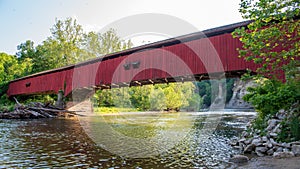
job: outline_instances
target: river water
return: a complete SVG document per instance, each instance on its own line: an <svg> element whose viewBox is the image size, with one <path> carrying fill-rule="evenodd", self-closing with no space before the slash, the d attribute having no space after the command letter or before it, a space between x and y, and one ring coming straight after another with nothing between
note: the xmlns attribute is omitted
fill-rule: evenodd
<svg viewBox="0 0 300 169"><path fill-rule="evenodd" d="M102 168L228 168L235 166L227 161L231 155L239 153L227 143L230 139L240 134L244 129L249 120L255 117L255 112L228 112L208 112L186 113L169 113L165 114L151 113L143 113L123 114L107 116L84 117L69 119L48 119L26 120L0 120L0 168Z"/></svg>

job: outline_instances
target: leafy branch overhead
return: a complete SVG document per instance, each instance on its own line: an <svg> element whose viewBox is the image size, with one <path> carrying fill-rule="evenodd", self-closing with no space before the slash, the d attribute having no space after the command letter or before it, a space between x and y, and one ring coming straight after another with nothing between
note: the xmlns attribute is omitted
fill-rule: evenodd
<svg viewBox="0 0 300 169"><path fill-rule="evenodd" d="M249 93L242 98L251 103L255 108L258 113L258 115L254 122L252 127L258 131L263 131L259 134L264 135L268 125L268 121L281 111L286 113L286 117L280 124L284 128L279 133L278 141L294 141L300 139L299 130L300 132L300 114L299 110L300 90L299 86L300 80L299 76L300 74L298 67L300 67L299 59L300 51L299 45L300 37L300 0L242 0L240 4L240 11L243 17L253 21L245 28L236 29L233 33L233 37L239 38L243 45L242 48L238 50L241 57L248 61L252 61L258 65L257 73L258 73L256 81L258 85L247 89ZM286 79L285 83L278 80L279 75L283 75L284 72ZM270 79L262 78L264 76Z"/></svg>
<svg viewBox="0 0 300 169"><path fill-rule="evenodd" d="M300 38L300 23L299 19L300 13L300 2L297 0L262 0L258 1L248 0L242 0L240 7L240 11L244 19L248 19L254 21L245 28L236 29L233 33L233 36L239 39L243 44L243 47L239 51L240 57L244 57L248 61L252 61L260 65L257 72L266 76L276 78L275 74L284 70L286 73L293 72L292 69L296 68L297 64L299 67L300 48L299 44Z"/></svg>

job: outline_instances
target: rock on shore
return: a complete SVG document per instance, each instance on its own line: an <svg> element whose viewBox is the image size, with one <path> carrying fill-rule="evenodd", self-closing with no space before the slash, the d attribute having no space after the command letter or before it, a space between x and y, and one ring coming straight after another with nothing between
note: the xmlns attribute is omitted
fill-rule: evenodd
<svg viewBox="0 0 300 169"><path fill-rule="evenodd" d="M249 158L247 156L241 155L236 155L229 159L229 162L240 163L244 163L249 161Z"/></svg>
<svg viewBox="0 0 300 169"><path fill-rule="evenodd" d="M240 139L231 140L230 144L236 148L240 149L242 153L256 154L256 155L261 157L264 156L272 156L276 158L284 158L296 156L300 156L300 141L297 141L288 143L282 142L284 143L276 142L276 141L280 132L281 132L282 128L281 122L288 117L292 113L282 110L280 111L269 120L268 119L268 124L267 128L263 131L258 130L254 129L251 129L251 122L247 126L252 130L249 132L243 131ZM261 136L262 132L266 133L265 136Z"/></svg>

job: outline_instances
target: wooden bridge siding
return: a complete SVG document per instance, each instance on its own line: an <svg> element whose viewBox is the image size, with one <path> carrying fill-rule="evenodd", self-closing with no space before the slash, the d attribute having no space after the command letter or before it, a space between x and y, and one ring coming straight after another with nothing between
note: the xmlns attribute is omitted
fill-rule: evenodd
<svg viewBox="0 0 300 169"><path fill-rule="evenodd" d="M233 39L230 34L225 34L205 39L201 39L165 47L135 53L110 60L105 61L101 63L101 67L99 71L102 72L102 77L105 80L100 78L96 81L102 81L106 84L110 84L112 79L114 84L117 83L152 79L167 78L171 76L176 76L191 75L185 68L190 68L192 74L201 74L226 71L246 70L244 68L252 68L256 66L252 63L247 63L241 58L237 58L238 54L235 48L241 47L241 43L237 39ZM135 62L140 60L140 68L127 70L123 69L123 64L128 63ZM179 64L178 65L175 58L180 58L186 65L186 67ZM120 66L117 73L113 73L117 66ZM124 58L127 57L126 62L121 63ZM221 65L217 66L215 65L221 60ZM146 68L156 68L150 70ZM113 79L111 78L113 74L115 75ZM166 69L168 72L161 71Z"/></svg>
<svg viewBox="0 0 300 169"><path fill-rule="evenodd" d="M32 77L27 79L23 79L15 82L10 83L9 86L8 95L26 94L29 93L39 93L56 92L59 90L63 89L64 85L63 82L64 75L62 75L66 72L62 71L64 72L56 72L42 76ZM31 84L28 86L26 86L26 84ZM13 89L13 91L10 90Z"/></svg>
<svg viewBox="0 0 300 169"><path fill-rule="evenodd" d="M94 70L97 70L97 64L95 63L87 65L78 67L74 67L73 78L69 80L72 80L72 82L68 82L70 83L66 85L72 85L72 88L76 89L77 88L88 87L94 85L95 81L96 71Z"/></svg>
<svg viewBox="0 0 300 169"><path fill-rule="evenodd" d="M60 74L62 77L61 81L59 82L62 83L65 85L67 85L62 87L65 87L65 95L72 92L72 84L71 86L72 82L74 69L69 69L67 70L61 71L61 74Z"/></svg>
<svg viewBox="0 0 300 169"><path fill-rule="evenodd" d="M230 48L222 48L218 49L219 53L222 53L226 59L226 65L223 66L226 67L226 71L243 70L246 68L251 68L253 69L255 65L253 63L249 62L244 62L246 61L242 58L238 58L239 52L235 49L240 48L241 50L242 46L242 43L237 39L233 39L231 34L223 34L224 38L220 39L220 43L226 45L233 46ZM229 40L226 40L227 39Z"/></svg>
<svg viewBox="0 0 300 169"><path fill-rule="evenodd" d="M9 89L14 89L8 91L8 95L30 94L34 93L51 92L56 92L59 90L64 89L64 84L66 84L65 95L69 94L74 89L83 87L98 86L102 84L108 85L114 83L126 82L152 79L167 78L171 76L181 76L186 75L191 72L186 71L186 67L178 64L174 58L180 58L192 72L192 74L197 74L197 75L216 72L244 70L247 68L253 69L257 67L252 63L246 62L241 58L237 58L238 53L235 49L242 46L238 39L233 39L229 33L211 37L199 39L187 42L144 51L122 56L116 58L77 67L73 69L64 69L58 72L54 72L20 80L10 83ZM127 62L133 62L140 61L140 67L136 69L125 70L122 62L126 58L128 58ZM219 58L224 66L215 66ZM114 73L119 65L119 73ZM28 82L32 83L29 87L25 87ZM149 67L154 69L143 70ZM168 72L160 71L162 70L168 70ZM113 80L113 75L116 75ZM134 73L137 75L133 77Z"/></svg>
<svg viewBox="0 0 300 169"><path fill-rule="evenodd" d="M242 44L238 39L233 39L229 33L205 39L200 39L188 42L165 47L135 53L121 57L120 58L125 59L127 56L127 63L139 61L141 62L140 68L137 69L123 70L123 62L120 66L120 74L116 73L121 76L113 79L115 83L153 79L166 78L171 76L177 76L190 75L186 68L190 68L192 74L201 74L228 71L226 72L233 71L244 70L248 68L254 71L257 66L250 62L245 62L243 58L237 58L238 54L235 48L241 48ZM117 65L121 63L119 60L115 66L113 62L118 60L116 59L104 61L110 67L102 70L105 75L106 73L106 78L105 82L109 84L111 83L112 72L115 70ZM180 58L186 65L186 66L178 64L174 58ZM217 66L216 63L221 61L221 65ZM156 69L145 70L150 67ZM134 74L138 74L133 78L132 78ZM161 71L166 70L170 72Z"/></svg>

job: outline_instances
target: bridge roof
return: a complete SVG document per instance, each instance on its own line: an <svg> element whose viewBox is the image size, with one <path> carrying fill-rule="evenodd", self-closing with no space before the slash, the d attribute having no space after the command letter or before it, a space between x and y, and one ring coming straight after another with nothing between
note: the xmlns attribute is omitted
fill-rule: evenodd
<svg viewBox="0 0 300 169"><path fill-rule="evenodd" d="M72 69L75 67L79 67L97 62L115 58L126 55L136 52L140 52L151 49L155 48L159 48L164 46L168 46L181 43L192 41L198 39L210 37L233 32L236 28L243 27L247 26L248 24L252 22L253 21L242 21L244 22L240 22L223 26L218 27L209 29L202 31L192 33L176 37L147 44L140 46L135 47L125 50L105 55L104 56L100 58L100 57L89 60L75 64L70 65L59 68L44 71L30 75L10 81L13 82L25 79L50 73L58 72L64 70Z"/></svg>

